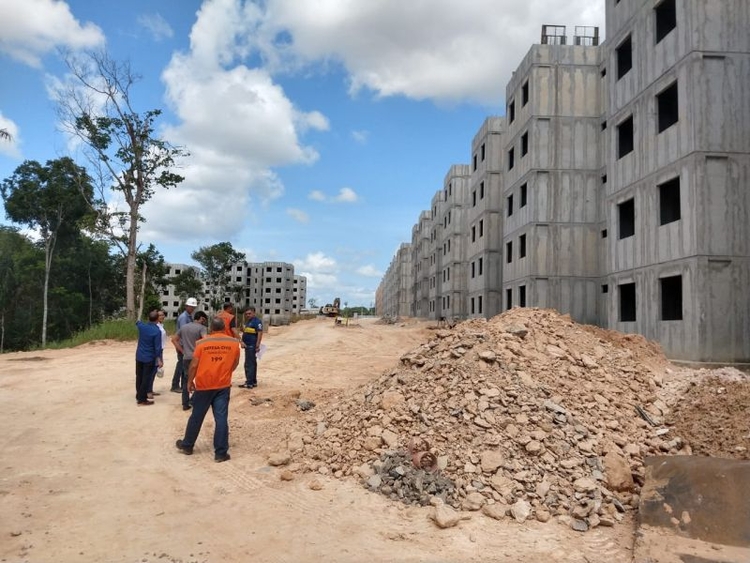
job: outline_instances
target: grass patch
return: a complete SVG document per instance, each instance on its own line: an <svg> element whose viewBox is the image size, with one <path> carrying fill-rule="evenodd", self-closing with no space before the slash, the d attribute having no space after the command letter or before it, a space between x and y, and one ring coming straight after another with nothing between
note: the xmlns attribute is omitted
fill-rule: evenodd
<svg viewBox="0 0 750 563"><path fill-rule="evenodd" d="M133 321L122 319L111 319L89 328L76 334L72 337L63 341L51 342L47 344L47 349L61 349L74 347L94 341L101 340L131 341L136 342L138 335L138 331ZM175 320L169 320L164 323L165 329L169 335L173 334L175 329Z"/></svg>

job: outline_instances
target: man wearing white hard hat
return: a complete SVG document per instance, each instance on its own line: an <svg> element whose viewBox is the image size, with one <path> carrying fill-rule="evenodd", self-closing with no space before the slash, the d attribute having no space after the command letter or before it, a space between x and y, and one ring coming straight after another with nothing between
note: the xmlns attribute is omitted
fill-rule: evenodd
<svg viewBox="0 0 750 563"><path fill-rule="evenodd" d="M185 309L178 317L176 323L176 333L183 326L193 322L193 313L198 305L196 298L190 296L185 303ZM183 370L183 355L177 350L178 359L175 368L170 390L173 392L180 393L182 392L181 385Z"/></svg>

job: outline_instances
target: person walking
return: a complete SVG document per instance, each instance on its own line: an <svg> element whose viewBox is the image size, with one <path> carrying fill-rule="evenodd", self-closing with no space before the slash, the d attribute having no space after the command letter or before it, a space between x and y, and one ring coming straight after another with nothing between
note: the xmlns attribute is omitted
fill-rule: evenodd
<svg viewBox="0 0 750 563"><path fill-rule="evenodd" d="M136 351L135 373L136 399L138 406L146 406L153 405L153 401L148 398L149 389L152 377L156 369L163 366L162 355L162 344L161 333L157 325L158 311L154 310L148 314L148 324L138 320L136 324L138 331L138 339Z"/></svg>
<svg viewBox="0 0 750 563"><path fill-rule="evenodd" d="M211 408L215 423L214 438L214 461L219 462L229 461L230 457L228 450L229 446L228 410L230 397L232 373L239 363L240 355L240 348L237 340L224 334L225 327L223 319L216 317L211 322L211 334L197 342L189 368L187 385L189 391L193 393L193 409L187 423L184 437L175 441L178 451L186 455L191 455L209 407Z"/></svg>
<svg viewBox="0 0 750 563"><path fill-rule="evenodd" d="M193 321L193 314L198 304L196 298L191 297L186 300L184 310L178 317L176 323L176 331ZM187 374L183 374L183 358L178 349L178 356L172 380L170 391L179 393L182 392L182 386L183 376L186 380Z"/></svg>
<svg viewBox="0 0 750 563"><path fill-rule="evenodd" d="M206 336L208 318L205 312L201 311L194 312L193 322L186 324L174 334L171 339L176 349L179 356L183 358L181 387L182 401L182 407L184 411L190 410L190 396L187 383L189 368L197 341Z"/></svg>
<svg viewBox="0 0 750 563"><path fill-rule="evenodd" d="M239 334L237 328L236 319L234 313L234 306L230 303L225 303L221 312L216 315L217 318L221 318L224 322L224 333L228 336L239 340Z"/></svg>
<svg viewBox="0 0 750 563"><path fill-rule="evenodd" d="M245 371L246 382L238 387L250 389L257 387L257 353L259 352L263 335L263 326L261 321L256 315L256 308L251 306L244 312L244 325L241 344L245 351L244 371Z"/></svg>

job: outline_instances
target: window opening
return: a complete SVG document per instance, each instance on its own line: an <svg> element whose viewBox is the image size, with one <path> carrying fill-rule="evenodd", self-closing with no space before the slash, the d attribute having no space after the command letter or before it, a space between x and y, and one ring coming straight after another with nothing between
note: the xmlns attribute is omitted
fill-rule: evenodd
<svg viewBox="0 0 750 563"><path fill-rule="evenodd" d="M674 320L683 320L682 303L682 275L660 278L661 300L661 320L667 321Z"/></svg>
<svg viewBox="0 0 750 563"><path fill-rule="evenodd" d="M634 131L633 116L631 115L617 126L618 136L618 158L621 158L628 154L634 150Z"/></svg>
<svg viewBox="0 0 750 563"><path fill-rule="evenodd" d="M636 288L635 283L629 283L619 285L620 301L620 322L636 322Z"/></svg>
<svg viewBox="0 0 750 563"><path fill-rule="evenodd" d="M619 229L619 239L627 238L635 234L635 216L634 197L618 205Z"/></svg>

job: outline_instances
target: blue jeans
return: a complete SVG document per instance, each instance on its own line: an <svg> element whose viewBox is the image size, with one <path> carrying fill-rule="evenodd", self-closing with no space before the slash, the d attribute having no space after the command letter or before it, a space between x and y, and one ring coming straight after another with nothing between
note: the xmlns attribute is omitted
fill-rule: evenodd
<svg viewBox="0 0 750 563"><path fill-rule="evenodd" d="M257 361L255 348L255 344L250 345L246 345L245 352L244 368L246 380L246 385L257 385Z"/></svg>
<svg viewBox="0 0 750 563"><path fill-rule="evenodd" d="M193 408L187 423L185 435L182 441L185 447L193 448L197 440L204 420L209 408L211 408L215 423L215 430L213 444L216 457L228 454L228 437L229 433L228 422L228 409L230 397L230 387L221 389L207 390L196 390L192 396Z"/></svg>
<svg viewBox="0 0 750 563"><path fill-rule="evenodd" d="M180 384L182 392L182 404L183 408L190 406L190 396L187 383L190 364L192 359L182 359L181 380Z"/></svg>
<svg viewBox="0 0 750 563"><path fill-rule="evenodd" d="M177 361L174 372L171 385L171 389L175 389L180 388L184 369L183 368L183 354L178 352L177 353Z"/></svg>

